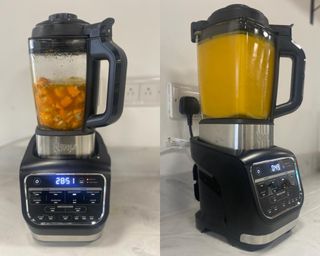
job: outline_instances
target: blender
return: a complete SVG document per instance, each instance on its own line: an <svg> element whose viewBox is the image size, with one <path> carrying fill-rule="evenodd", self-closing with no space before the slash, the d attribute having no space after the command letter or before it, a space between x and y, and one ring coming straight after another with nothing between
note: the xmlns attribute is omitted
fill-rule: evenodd
<svg viewBox="0 0 320 256"><path fill-rule="evenodd" d="M233 245L249 250L256 250L269 244L292 229L296 224L303 201L303 191L296 157L291 151L273 145L273 119L294 112L301 104L303 95L305 56L303 50L292 41L291 26L281 25L270 25L267 18L259 11L244 5L234 4L216 11L206 20L191 23L191 41L197 43L198 73L202 119L199 124L199 137L191 137L191 154L195 163L193 171L195 197L200 203L200 209L196 214L196 226L202 232L212 231L222 235ZM280 57L289 57L292 61L290 99L281 105L276 104L278 82L279 64Z"/></svg>
<svg viewBox="0 0 320 256"><path fill-rule="evenodd" d="M121 115L123 108L127 63L125 52L112 41L112 26L114 22L114 18L108 18L100 23L92 24L79 19L74 14L66 13L52 14L49 19L38 24L32 29L32 36L29 40L29 51L32 75L33 88L38 124L34 135L30 141L20 167L20 183L22 210L23 216L32 232L34 238L43 241L92 241L99 238L109 212L110 184L110 157L102 138L95 128L109 125L118 120ZM108 61L108 81L105 108L104 113L97 113L100 84L100 63L103 59Z"/></svg>

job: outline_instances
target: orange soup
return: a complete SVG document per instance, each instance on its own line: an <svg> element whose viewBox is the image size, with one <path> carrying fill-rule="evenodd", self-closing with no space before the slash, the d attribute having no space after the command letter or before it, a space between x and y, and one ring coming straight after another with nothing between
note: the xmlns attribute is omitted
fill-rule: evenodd
<svg viewBox="0 0 320 256"><path fill-rule="evenodd" d="M199 43L198 48L198 66L199 86L201 98L201 106L204 117L217 118L244 118L267 119L270 113L272 101L273 84L274 74L274 44L261 36L248 34L249 33L240 33L218 35Z"/></svg>
<svg viewBox="0 0 320 256"><path fill-rule="evenodd" d="M43 77L41 77L34 83L33 88L38 116L38 121L40 125L46 128L58 130L74 130L83 127L85 103L85 96L86 88L84 79L75 78L71 78L64 81L52 81Z"/></svg>

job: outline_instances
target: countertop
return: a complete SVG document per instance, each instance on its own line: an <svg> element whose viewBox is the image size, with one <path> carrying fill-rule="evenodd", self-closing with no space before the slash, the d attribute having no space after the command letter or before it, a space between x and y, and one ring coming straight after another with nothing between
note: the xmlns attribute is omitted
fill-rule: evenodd
<svg viewBox="0 0 320 256"><path fill-rule="evenodd" d="M283 256L288 255L320 255L320 173L314 172L302 177L302 181L305 195L304 204L301 211L297 226L285 237L268 247L256 252L247 252L229 245L224 238L213 233L201 233L196 229L194 215L199 208L199 203L194 199L192 171L192 162L187 157L180 154L180 162L184 169L166 163L171 156L161 156L161 171L164 169L160 184L161 188L161 256L173 256L180 255L187 256L192 255L211 256L230 255L234 256L241 255L269 255L275 256L279 255ZM179 170L178 173L171 175L168 174L173 167Z"/></svg>
<svg viewBox="0 0 320 256"><path fill-rule="evenodd" d="M0 255L7 256L13 255L34 256L71 256L108 255L125 256L129 255L136 256L153 256L160 255L160 229L159 224L160 220L159 187L159 148L108 148L112 161L112 171L110 213L100 239L90 243L45 243L34 240L22 216L20 202L18 173L19 175L19 166L27 144L28 140L24 139L15 143L0 147L0 189L1 193L0 206Z"/></svg>

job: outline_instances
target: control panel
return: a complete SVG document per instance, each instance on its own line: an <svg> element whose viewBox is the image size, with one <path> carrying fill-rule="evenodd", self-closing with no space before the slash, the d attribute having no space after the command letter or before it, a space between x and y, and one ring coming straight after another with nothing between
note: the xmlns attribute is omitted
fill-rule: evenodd
<svg viewBox="0 0 320 256"><path fill-rule="evenodd" d="M298 206L302 203L303 197L297 165L294 159L295 158L288 157L282 158L265 161L253 164L251 168L251 174L255 188L256 195L261 210L266 217L272 219L280 215L289 210Z"/></svg>
<svg viewBox="0 0 320 256"><path fill-rule="evenodd" d="M105 203L107 184L106 179L102 174L68 173L47 173L45 174L28 175L24 181L24 185L26 200L27 215L33 223L40 225L93 225L99 222L103 217L105 209Z"/></svg>

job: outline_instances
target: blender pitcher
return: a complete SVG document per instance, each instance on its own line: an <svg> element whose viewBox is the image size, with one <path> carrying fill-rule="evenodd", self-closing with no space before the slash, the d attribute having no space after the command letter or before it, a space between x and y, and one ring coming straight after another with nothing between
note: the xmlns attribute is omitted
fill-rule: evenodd
<svg viewBox="0 0 320 256"><path fill-rule="evenodd" d="M269 25L268 20L261 12L243 5L236 4L225 7L215 12L205 21L193 22L191 26L192 41L197 43L198 67L198 74L202 113L204 118L231 118L269 120L294 111L302 102L305 58L303 50L291 41L291 26L275 25ZM290 57L293 64L290 99L286 103L276 106L277 87L280 57Z"/></svg>
<svg viewBox="0 0 320 256"><path fill-rule="evenodd" d="M38 129L60 131L75 131L108 125L116 121L122 114L127 62L125 52L112 41L112 27L114 20L109 18L100 23L90 24L77 18L77 16L69 13L60 13L49 16L49 19L36 25L32 32L32 36L29 40L29 51L31 63L33 86L38 123ZM105 112L101 114L96 114L99 88L100 60L109 60L108 92Z"/></svg>

